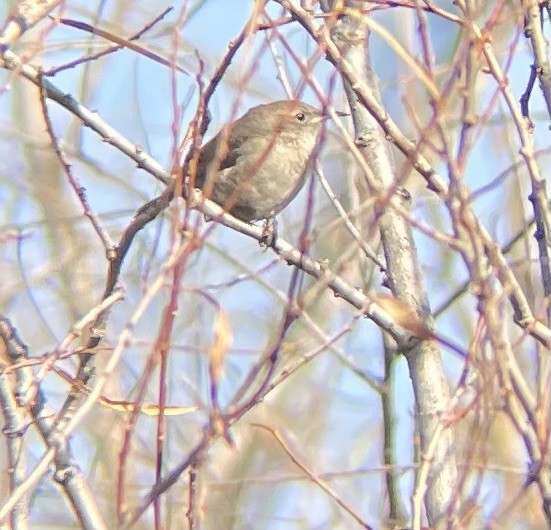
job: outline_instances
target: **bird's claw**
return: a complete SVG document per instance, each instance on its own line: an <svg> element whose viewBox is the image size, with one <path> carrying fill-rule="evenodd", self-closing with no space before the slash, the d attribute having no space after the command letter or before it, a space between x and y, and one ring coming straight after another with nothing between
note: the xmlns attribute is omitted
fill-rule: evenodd
<svg viewBox="0 0 551 530"><path fill-rule="evenodd" d="M262 246L270 247L274 247L277 237L277 222L275 216L272 215L266 219L263 225L263 229L261 239L260 237L259 244Z"/></svg>

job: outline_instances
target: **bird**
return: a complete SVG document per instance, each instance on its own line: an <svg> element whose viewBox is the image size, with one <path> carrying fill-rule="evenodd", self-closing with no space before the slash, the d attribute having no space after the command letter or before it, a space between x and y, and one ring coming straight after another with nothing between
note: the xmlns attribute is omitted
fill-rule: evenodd
<svg viewBox="0 0 551 530"><path fill-rule="evenodd" d="M273 218L294 199L306 181L310 161L318 143L318 137L327 114L297 99L277 101L252 107L244 115L227 125L201 148L193 186L202 190L204 196L212 200L240 220L250 222Z"/></svg>

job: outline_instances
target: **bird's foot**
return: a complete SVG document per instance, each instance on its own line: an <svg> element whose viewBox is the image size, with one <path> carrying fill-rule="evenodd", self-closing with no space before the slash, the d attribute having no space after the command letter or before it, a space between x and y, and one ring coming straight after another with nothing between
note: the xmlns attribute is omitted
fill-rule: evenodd
<svg viewBox="0 0 551 530"><path fill-rule="evenodd" d="M260 237L259 244L262 246L270 247L274 247L277 237L277 221L274 215L270 215L265 221L263 225L263 229L261 239Z"/></svg>

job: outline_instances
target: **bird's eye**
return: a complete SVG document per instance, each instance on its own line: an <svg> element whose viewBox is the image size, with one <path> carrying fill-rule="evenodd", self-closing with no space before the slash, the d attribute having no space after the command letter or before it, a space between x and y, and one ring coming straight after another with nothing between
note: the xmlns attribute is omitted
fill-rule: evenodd
<svg viewBox="0 0 551 530"><path fill-rule="evenodd" d="M306 117L304 113L303 112L299 112L296 114L296 118L300 121L304 121Z"/></svg>

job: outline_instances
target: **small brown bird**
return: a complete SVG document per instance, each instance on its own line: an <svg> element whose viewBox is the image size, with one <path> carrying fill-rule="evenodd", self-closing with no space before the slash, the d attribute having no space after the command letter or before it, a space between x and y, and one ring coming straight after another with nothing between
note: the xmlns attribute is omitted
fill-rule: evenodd
<svg viewBox="0 0 551 530"><path fill-rule="evenodd" d="M310 158L316 146L317 138L326 115L312 106L296 100L285 100L252 107L247 113L225 127L201 149L194 186L201 189L205 195L236 217L245 221L266 219L280 212L296 195L305 183Z"/></svg>

